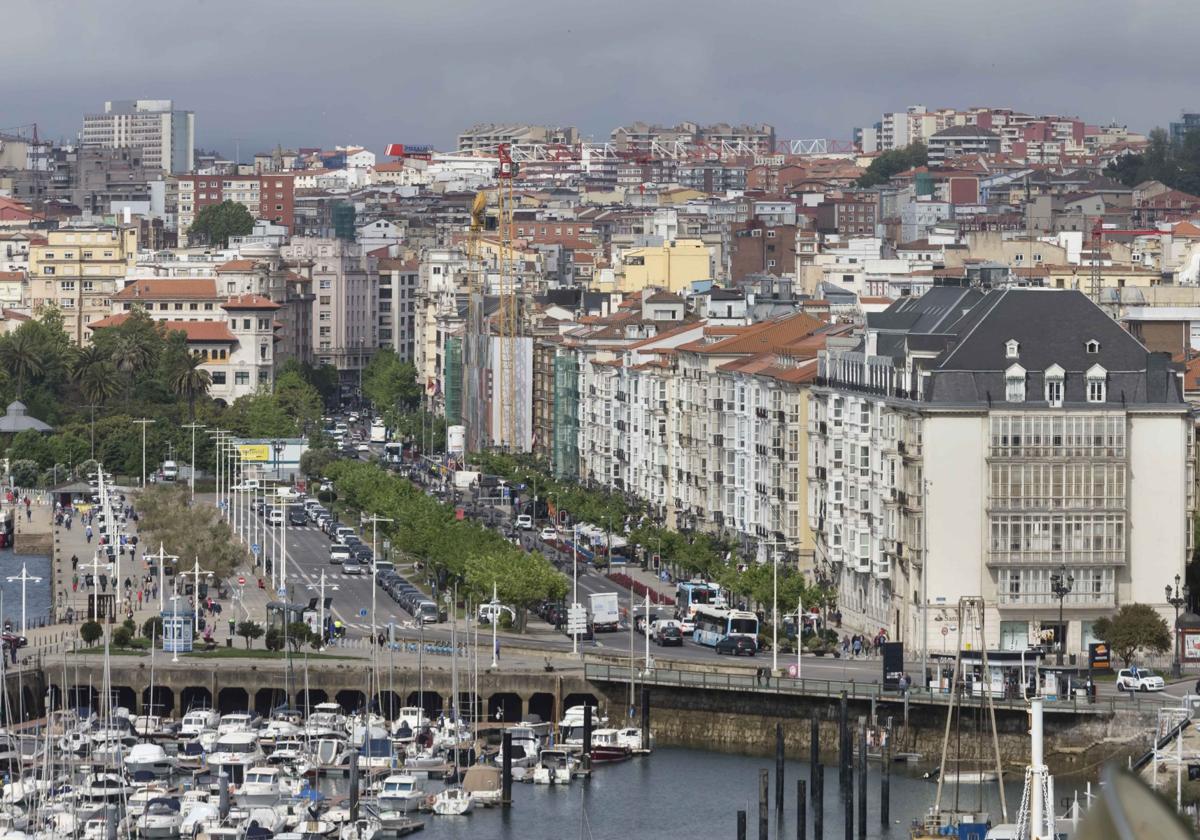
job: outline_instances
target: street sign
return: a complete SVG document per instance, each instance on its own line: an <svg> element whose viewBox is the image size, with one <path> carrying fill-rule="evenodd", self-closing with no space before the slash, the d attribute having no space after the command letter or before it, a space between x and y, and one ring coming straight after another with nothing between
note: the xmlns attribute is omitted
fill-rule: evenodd
<svg viewBox="0 0 1200 840"><path fill-rule="evenodd" d="M944 637L945 636L949 635L949 628L945 626L944 625L941 629L941 633Z"/></svg>
<svg viewBox="0 0 1200 840"><path fill-rule="evenodd" d="M567 620L567 631L569 635L581 634L585 634L587 630L587 616L586 609L580 604L575 603L568 609Z"/></svg>
<svg viewBox="0 0 1200 840"><path fill-rule="evenodd" d="M246 581L245 577L241 576L239 576L237 580L239 585L243 585L247 582Z"/></svg>
<svg viewBox="0 0 1200 840"><path fill-rule="evenodd" d="M358 612L359 617L364 618L368 616L368 610L365 608L361 608Z"/></svg>
<svg viewBox="0 0 1200 840"><path fill-rule="evenodd" d="M261 546L257 543L253 543L251 546L251 553L257 556L261 553Z"/></svg>
<svg viewBox="0 0 1200 840"><path fill-rule="evenodd" d="M286 591L285 587L280 586L277 591L277 595L281 598L286 597Z"/></svg>

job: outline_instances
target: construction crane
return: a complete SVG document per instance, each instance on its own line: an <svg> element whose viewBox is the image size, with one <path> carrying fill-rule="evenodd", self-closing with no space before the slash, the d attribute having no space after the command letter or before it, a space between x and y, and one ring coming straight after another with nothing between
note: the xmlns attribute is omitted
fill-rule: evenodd
<svg viewBox="0 0 1200 840"><path fill-rule="evenodd" d="M498 288L499 302L497 332L500 355L499 382L493 392L493 399L499 401L500 409L499 441L501 448L513 452L521 451L517 437L518 421L517 355L521 318L518 296L517 260L513 252L514 214L515 204L513 184L516 169L507 144L501 144L498 148L499 164L497 194L498 270Z"/></svg>

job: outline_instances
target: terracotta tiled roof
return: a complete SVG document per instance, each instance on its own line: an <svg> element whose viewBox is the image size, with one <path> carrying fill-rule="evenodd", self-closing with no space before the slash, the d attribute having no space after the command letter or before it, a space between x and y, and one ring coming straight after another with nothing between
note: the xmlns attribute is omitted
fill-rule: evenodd
<svg viewBox="0 0 1200 840"><path fill-rule="evenodd" d="M1177 224L1172 228L1171 233L1173 236L1181 238L1200 238L1200 227L1188 221L1184 221Z"/></svg>
<svg viewBox="0 0 1200 840"><path fill-rule="evenodd" d="M181 331L185 333L189 342L228 343L232 344L238 341L229 329L226 323L222 321L175 321L169 320L155 322L163 324L169 332ZM92 322L86 326L92 330L118 326L128 318L127 314L122 313Z"/></svg>
<svg viewBox="0 0 1200 840"><path fill-rule="evenodd" d="M24 273L19 271L0 271L0 282L8 282L21 281L25 279Z"/></svg>
<svg viewBox="0 0 1200 840"><path fill-rule="evenodd" d="M132 300L214 299L217 297L215 280L211 278L156 278L136 280L114 295L114 299L123 301Z"/></svg>
<svg viewBox="0 0 1200 840"><path fill-rule="evenodd" d="M217 273L236 272L244 272L253 270L256 265L256 261L252 259L237 259L229 261L217 267Z"/></svg>
<svg viewBox="0 0 1200 840"><path fill-rule="evenodd" d="M823 322L804 313L797 313L783 318L754 325L746 329L740 334L709 343L695 342L682 346L681 349L705 354L736 355L751 353L758 353L787 346L799 339L809 335L824 326Z"/></svg>
<svg viewBox="0 0 1200 840"><path fill-rule="evenodd" d="M232 297L222 305L222 308L229 310L276 310L280 308L280 305L263 296L252 294L248 294Z"/></svg>

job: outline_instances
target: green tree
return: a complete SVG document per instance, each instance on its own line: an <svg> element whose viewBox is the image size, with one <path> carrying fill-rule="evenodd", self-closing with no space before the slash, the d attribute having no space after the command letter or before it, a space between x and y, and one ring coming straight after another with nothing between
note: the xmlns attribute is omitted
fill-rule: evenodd
<svg viewBox="0 0 1200 840"><path fill-rule="evenodd" d="M864 188L886 183L895 175L908 169L927 165L927 149L922 143L914 143L904 148L886 151L876 157L871 163L866 171L857 181L857 185Z"/></svg>
<svg viewBox="0 0 1200 840"><path fill-rule="evenodd" d="M125 648L129 646L133 638L132 632L126 627L122 625L114 628L112 635L112 642L114 646L121 648Z"/></svg>
<svg viewBox="0 0 1200 840"><path fill-rule="evenodd" d="M105 403L119 392L120 386L117 370L110 357L103 349L93 344L77 349L74 354L71 365L71 378L78 383L82 395L92 404L99 405Z"/></svg>
<svg viewBox="0 0 1200 840"><path fill-rule="evenodd" d="M230 236L243 236L253 231L254 219L244 205L226 199L218 204L207 206L200 210L187 232L189 239L198 239L210 245L227 247Z"/></svg>
<svg viewBox="0 0 1200 840"><path fill-rule="evenodd" d="M245 640L246 648L250 649L253 640L260 638L264 635L264 628L259 624L253 621L243 621L237 624L236 630L237 634Z"/></svg>
<svg viewBox="0 0 1200 840"><path fill-rule="evenodd" d="M1128 666L1139 651L1161 654L1170 650L1172 637L1168 624L1164 618L1148 604L1133 603L1122 606L1115 615L1102 617L1095 622L1093 630L1094 634L1108 643L1112 651Z"/></svg>
<svg viewBox="0 0 1200 840"><path fill-rule="evenodd" d="M290 645L293 652L298 652L302 646L309 643L313 635L311 630L308 624L302 621L292 621L287 626L287 643Z"/></svg>
<svg viewBox="0 0 1200 840"><path fill-rule="evenodd" d="M87 621L80 625L79 631L82 641L88 646L94 645L103 635L103 628L97 621Z"/></svg>
<svg viewBox="0 0 1200 840"><path fill-rule="evenodd" d="M318 477L323 475L329 464L338 459L336 455L330 449L321 448L319 449L309 449L302 454L300 462L300 469L303 474L309 477Z"/></svg>
<svg viewBox="0 0 1200 840"><path fill-rule="evenodd" d="M152 616L143 623L141 630L142 636L149 640L153 643L157 639L161 637L163 624L161 616Z"/></svg>
<svg viewBox="0 0 1200 840"><path fill-rule="evenodd" d="M10 462L9 470L12 481L15 486L23 488L30 488L36 485L39 475L39 466L37 461L26 459L19 459Z"/></svg>
<svg viewBox="0 0 1200 840"><path fill-rule="evenodd" d="M303 378L300 373L285 371L280 374L275 382L273 394L282 411L297 422L302 429L318 426L322 410L321 397L317 390Z"/></svg>
<svg viewBox="0 0 1200 840"><path fill-rule="evenodd" d="M173 393L187 400L189 412L189 421L194 423L196 400L200 397L206 395L211 384L211 377L209 372L201 367L203 360L199 355L189 353L182 359L178 361L177 366L171 377L170 386Z"/></svg>
<svg viewBox="0 0 1200 840"><path fill-rule="evenodd" d="M422 393L421 388L417 381L417 374L414 364L400 361L392 349L384 349L374 355L362 373L362 389L364 394L380 412L395 408L410 410L419 405Z"/></svg>
<svg viewBox="0 0 1200 840"><path fill-rule="evenodd" d="M267 650L272 651L277 651L282 650L283 644L283 635L276 627L272 627L266 630L264 644Z"/></svg>
<svg viewBox="0 0 1200 840"><path fill-rule="evenodd" d="M567 594L567 580L542 556L528 553L509 546L486 554L467 557L465 580L468 589L478 602L491 599L494 585L497 596L502 603L513 607L516 613L515 629L524 632L528 610L541 601L562 599Z"/></svg>
<svg viewBox="0 0 1200 840"><path fill-rule="evenodd" d="M33 333L19 329L13 333L0 338L0 365L16 384L16 393L19 399L24 395L26 385L29 380L43 371L44 367L42 349Z"/></svg>

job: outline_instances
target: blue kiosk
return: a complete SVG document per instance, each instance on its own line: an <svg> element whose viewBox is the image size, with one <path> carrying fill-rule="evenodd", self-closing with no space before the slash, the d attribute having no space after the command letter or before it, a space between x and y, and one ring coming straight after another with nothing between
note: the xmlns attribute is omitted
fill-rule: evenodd
<svg viewBox="0 0 1200 840"><path fill-rule="evenodd" d="M163 636L162 651L170 653L190 653L193 649L193 638L194 616L192 610L184 611L164 610L160 615L162 620Z"/></svg>

